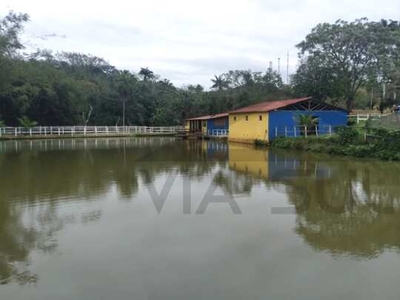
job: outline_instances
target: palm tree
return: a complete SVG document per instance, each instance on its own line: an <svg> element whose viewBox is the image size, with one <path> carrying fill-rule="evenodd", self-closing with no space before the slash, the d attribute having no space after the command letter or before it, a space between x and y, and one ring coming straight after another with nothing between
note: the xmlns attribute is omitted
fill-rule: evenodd
<svg viewBox="0 0 400 300"><path fill-rule="evenodd" d="M140 72L139 70L139 75L143 76L143 80L145 81L150 80L155 78L154 72L150 70L146 67L147 68L141 68Z"/></svg>
<svg viewBox="0 0 400 300"><path fill-rule="evenodd" d="M212 83L213 81L212 89L223 90L224 88L228 88L229 84L229 81L225 80L223 75L219 75L221 76L214 75L215 77L215 79L211 79Z"/></svg>
<svg viewBox="0 0 400 300"><path fill-rule="evenodd" d="M27 129L33 127L37 126L38 124L38 122L31 120L26 116L21 117L23 118L18 118L18 120L21 126Z"/></svg>
<svg viewBox="0 0 400 300"><path fill-rule="evenodd" d="M132 99L136 79L135 76L125 69L124 71L119 72L118 76L116 80L117 84L117 89L122 99L123 109L123 126L125 126L126 105L126 101L128 101L131 97Z"/></svg>
<svg viewBox="0 0 400 300"><path fill-rule="evenodd" d="M315 128L318 124L319 123L319 119L318 118L311 115L309 115L301 114L297 116L297 120L296 121L299 126L303 126L301 127L307 128L307 134L314 133L315 135L316 128ZM305 130L301 129L302 134L304 134Z"/></svg>

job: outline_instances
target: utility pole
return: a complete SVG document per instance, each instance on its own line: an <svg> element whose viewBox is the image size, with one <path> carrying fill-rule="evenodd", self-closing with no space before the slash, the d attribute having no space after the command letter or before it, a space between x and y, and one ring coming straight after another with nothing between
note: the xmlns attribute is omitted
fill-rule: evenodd
<svg viewBox="0 0 400 300"><path fill-rule="evenodd" d="M280 72L280 58L278 58L278 75L280 76L281 75Z"/></svg>
<svg viewBox="0 0 400 300"><path fill-rule="evenodd" d="M288 85L289 83L289 51L288 49L287 56L287 70L286 70L287 72L286 77L286 81Z"/></svg>

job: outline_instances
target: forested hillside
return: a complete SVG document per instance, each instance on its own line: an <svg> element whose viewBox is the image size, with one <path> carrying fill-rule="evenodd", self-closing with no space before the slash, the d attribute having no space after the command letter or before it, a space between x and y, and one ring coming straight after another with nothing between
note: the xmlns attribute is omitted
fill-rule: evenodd
<svg viewBox="0 0 400 300"><path fill-rule="evenodd" d="M72 125L85 124L108 125L179 125L187 117L228 111L264 100L313 95L319 99L345 106L350 110L354 107L363 108L375 105L389 106L396 102L396 92L400 85L399 65L400 31L398 22L392 21L369 22L365 20L359 20L352 23L340 22L333 24L319 24L298 46L300 53L300 64L289 85L283 83L279 74L271 68L259 73L248 70L235 70L211 77L210 86L192 85L177 88L170 81L155 74L146 66L135 72L117 69L102 58L87 54L62 52L57 54L46 50L39 50L34 53L22 54L23 45L20 38L25 23L29 21L29 15L11 12L0 20L0 125L16 126L23 118L36 121L41 125ZM381 93L383 85L385 92Z"/></svg>

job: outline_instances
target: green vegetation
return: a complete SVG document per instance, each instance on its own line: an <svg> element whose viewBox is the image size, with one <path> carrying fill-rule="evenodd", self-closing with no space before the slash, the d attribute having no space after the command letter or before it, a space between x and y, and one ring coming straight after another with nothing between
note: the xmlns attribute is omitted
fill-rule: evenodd
<svg viewBox="0 0 400 300"><path fill-rule="evenodd" d="M364 158L375 158L385 160L393 160L400 161L400 131L394 131L383 129L366 129L362 131L358 128L341 126L337 128L335 136L311 137L289 138L281 137L272 141L271 146L275 148L279 148L317 152L332 154L354 156Z"/></svg>
<svg viewBox="0 0 400 300"><path fill-rule="evenodd" d="M400 84L399 61L400 25L398 21L384 20L373 22L363 18L352 22L340 20L333 24L324 23L316 26L297 47L300 49L301 61L297 72L293 77L293 85L296 92L305 95L312 95L319 99L329 99L339 102L344 101L349 112L353 108L358 96L363 97L364 107L370 106L371 102L367 96L375 91L382 91L382 86L386 85L389 90L381 97L375 98L372 104L378 104L380 108L389 107L394 103L396 90Z"/></svg>
<svg viewBox="0 0 400 300"><path fill-rule="evenodd" d="M19 125L25 128L30 128L38 125L39 124L35 121L30 120L27 116L23 116L22 118L18 118L19 123L20 123Z"/></svg>
<svg viewBox="0 0 400 300"><path fill-rule="evenodd" d="M334 24L320 24L297 46L301 52L301 63L290 84L284 84L280 75L270 68L262 72L254 72L250 70L233 70L215 76L210 82L210 90L200 85L191 85L176 88L168 79L163 79L148 68L142 68L136 73L126 70L118 70L104 59L89 54L62 52L57 54L44 49L27 55L22 52L24 47L19 38L25 24L29 19L28 15L11 12L0 20L0 118L7 126L18 126L23 115L43 126L58 125L145 125L151 126L180 125L185 118L228 111L266 100L274 100L302 96L313 96L317 99L344 106L363 108L374 104L382 108L393 104L400 80L400 27L397 21L370 22L364 18L351 23L339 21ZM378 94L384 84L387 90L384 96Z"/></svg>
<svg viewBox="0 0 400 300"><path fill-rule="evenodd" d="M21 55L23 46L19 39L19 35L23 29L24 24L29 20L28 15L12 13L0 20L0 118L9 126L21 125L19 120L25 116L43 126L60 125L133 125L163 126L181 125L186 117L217 113L234 109L265 99L279 99L291 96L290 88L284 85L280 76L274 70L268 70L264 73L248 71L232 71L214 78L210 92L200 85L190 85L180 88L176 87L167 79L161 78L148 68L141 68L137 74L127 70L118 70L103 59L95 56L78 53L52 53L46 50L39 50L35 53Z"/></svg>

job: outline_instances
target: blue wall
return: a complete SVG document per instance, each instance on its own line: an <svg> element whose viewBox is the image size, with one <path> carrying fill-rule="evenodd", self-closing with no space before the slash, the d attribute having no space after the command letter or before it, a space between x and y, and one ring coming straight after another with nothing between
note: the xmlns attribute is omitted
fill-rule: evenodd
<svg viewBox="0 0 400 300"><path fill-rule="evenodd" d="M273 111L269 113L269 140L275 139L275 128L278 127L278 136L285 136L285 125L287 128L287 136L300 136L300 128L296 128L296 133L294 127L294 126L298 126L297 121L298 115L311 115L319 118L319 123L318 134L325 134L329 132L329 128L325 125L332 125L332 127L343 125L347 124L347 111Z"/></svg>
<svg viewBox="0 0 400 300"><path fill-rule="evenodd" d="M211 119L207 121L207 128L208 132L209 132L215 129L224 129L228 130L229 128L229 118L227 117L222 117L224 118ZM225 120L224 125L221 125L215 124L215 121L217 121L217 123L221 122L221 120Z"/></svg>
<svg viewBox="0 0 400 300"><path fill-rule="evenodd" d="M323 162L324 161L312 160L310 162L309 158L299 155L290 154L286 153L274 152L270 151L268 155L269 179L273 180L282 181L289 180L302 177L303 176L308 179L312 178L317 180L318 179L322 179L331 178L337 171L329 165Z"/></svg>

